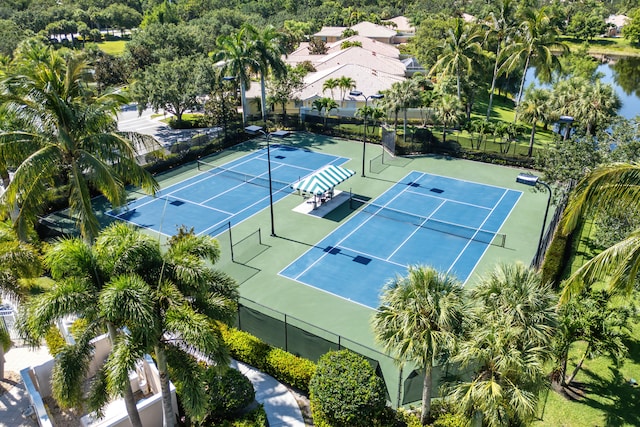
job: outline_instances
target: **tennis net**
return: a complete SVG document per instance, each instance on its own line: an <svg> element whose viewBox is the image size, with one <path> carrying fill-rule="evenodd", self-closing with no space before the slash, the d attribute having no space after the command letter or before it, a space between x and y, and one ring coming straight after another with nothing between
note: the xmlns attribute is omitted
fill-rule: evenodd
<svg viewBox="0 0 640 427"><path fill-rule="evenodd" d="M373 216L377 216L423 228L483 243L501 247L505 247L507 235L439 220L422 216L376 204L352 196L350 200L350 205L353 210L358 209L362 212Z"/></svg>
<svg viewBox="0 0 640 427"><path fill-rule="evenodd" d="M269 179L266 177L248 174L214 165L198 159L197 164L198 170L202 171L206 171L212 174L230 178L247 183L257 185L262 187L269 188ZM272 179L271 181L273 189L280 190L289 187L290 183L285 182Z"/></svg>

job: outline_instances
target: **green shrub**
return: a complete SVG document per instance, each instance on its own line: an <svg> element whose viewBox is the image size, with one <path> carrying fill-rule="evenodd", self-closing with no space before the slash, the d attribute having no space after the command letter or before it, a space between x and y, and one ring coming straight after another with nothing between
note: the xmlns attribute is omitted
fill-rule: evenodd
<svg viewBox="0 0 640 427"><path fill-rule="evenodd" d="M463 416L459 414L454 414L448 413L440 416L432 425L434 427L465 427L469 425L468 420Z"/></svg>
<svg viewBox="0 0 640 427"><path fill-rule="evenodd" d="M0 327L0 348L2 348L4 352L7 352L11 347L13 343L11 340L9 333L4 327Z"/></svg>
<svg viewBox="0 0 640 427"><path fill-rule="evenodd" d="M217 420L226 419L230 419L254 401L255 397L255 392L253 386L247 377L235 369L227 368L222 371L216 367L209 366L205 368L204 379L208 391L207 396L208 400L207 404L209 417Z"/></svg>
<svg viewBox="0 0 640 427"><path fill-rule="evenodd" d="M299 389L306 394L309 389L309 382L315 371L315 364L308 360L291 354L283 350L272 347L247 332L229 328L223 330L223 337L232 357L237 360L250 365L274 377L279 381Z"/></svg>
<svg viewBox="0 0 640 427"><path fill-rule="evenodd" d="M366 359L348 350L328 352L320 358L315 374L310 383L310 399L312 403L312 413L317 426L327 425L335 427L348 426L359 427L367 427L378 424L385 412L386 404L385 389L382 381L375 373L373 369Z"/></svg>
<svg viewBox="0 0 640 427"><path fill-rule="evenodd" d="M221 427L268 427L268 424L266 414L262 405L259 405L259 407L252 411L246 413L234 420L225 420L215 425Z"/></svg>
<svg viewBox="0 0 640 427"><path fill-rule="evenodd" d="M281 381L301 390L308 390L310 381L314 374L317 366L312 362L306 359L294 355L278 348L272 348L268 353L266 362L270 373L275 376Z"/></svg>
<svg viewBox="0 0 640 427"><path fill-rule="evenodd" d="M50 354L55 357L66 345L64 338L56 326L51 326L46 333L44 338Z"/></svg>
<svg viewBox="0 0 640 427"><path fill-rule="evenodd" d="M88 327L88 321L84 318L78 318L70 325L69 330L70 333L74 340L78 340Z"/></svg>
<svg viewBox="0 0 640 427"><path fill-rule="evenodd" d="M570 236L564 236L557 232L556 232L545 254L543 263L541 269L543 283L552 283L555 288L560 283L561 277L567 257L567 249L569 246Z"/></svg>

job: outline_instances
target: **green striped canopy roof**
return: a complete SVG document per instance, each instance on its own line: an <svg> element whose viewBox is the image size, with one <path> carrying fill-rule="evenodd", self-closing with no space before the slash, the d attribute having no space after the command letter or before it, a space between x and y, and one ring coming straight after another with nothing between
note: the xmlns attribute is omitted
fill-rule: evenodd
<svg viewBox="0 0 640 427"><path fill-rule="evenodd" d="M293 189L316 195L320 195L327 191L328 191L355 174L354 171L339 166L329 165L324 168L319 170L299 181L291 185Z"/></svg>

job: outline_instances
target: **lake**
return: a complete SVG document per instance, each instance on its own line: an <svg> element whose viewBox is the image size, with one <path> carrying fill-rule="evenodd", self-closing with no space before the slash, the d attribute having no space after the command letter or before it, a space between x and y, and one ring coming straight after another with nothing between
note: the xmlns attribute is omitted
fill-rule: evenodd
<svg viewBox="0 0 640 427"><path fill-rule="evenodd" d="M603 75L601 81L612 85L615 91L618 95L622 104L618 114L628 119L632 119L640 114L640 58L620 58L612 62L599 65L597 71ZM535 70L531 67L527 73L527 78L525 82L525 89L530 82L537 84L534 74Z"/></svg>

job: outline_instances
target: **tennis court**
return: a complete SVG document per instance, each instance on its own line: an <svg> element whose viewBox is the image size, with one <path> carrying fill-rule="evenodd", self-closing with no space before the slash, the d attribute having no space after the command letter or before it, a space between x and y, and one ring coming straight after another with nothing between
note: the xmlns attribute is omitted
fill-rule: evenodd
<svg viewBox="0 0 640 427"><path fill-rule="evenodd" d="M235 225L269 206L269 186L267 160L267 149L263 148L220 166L201 161L197 162L201 173L159 191L155 197L146 196L131 202L123 208L106 212L108 215L166 235L174 234L177 227L183 224L193 228L197 234L209 234L214 236L220 234L228 223ZM347 158L315 152L308 149L276 144L270 145L273 194L274 203L292 192L290 184L326 165L340 165L347 161Z"/></svg>
<svg viewBox="0 0 640 427"><path fill-rule="evenodd" d="M408 265L423 264L454 275L463 282L467 280L489 246L493 245L505 247L509 239L499 231L523 192L505 188L413 171L373 201L355 195L351 202L358 213L280 272L283 276L371 308L377 308L383 284L397 275L404 275Z"/></svg>

